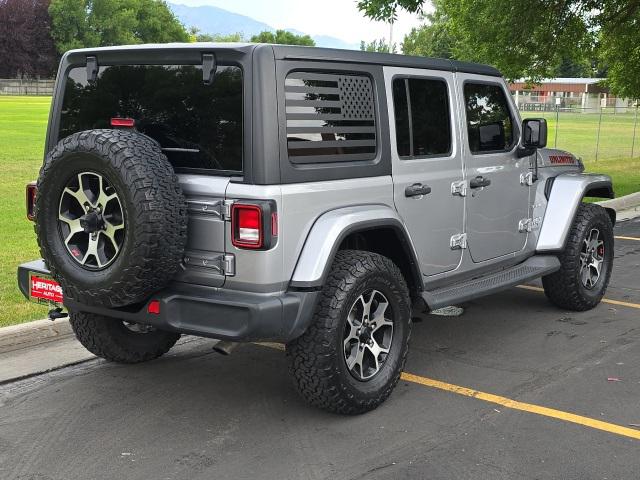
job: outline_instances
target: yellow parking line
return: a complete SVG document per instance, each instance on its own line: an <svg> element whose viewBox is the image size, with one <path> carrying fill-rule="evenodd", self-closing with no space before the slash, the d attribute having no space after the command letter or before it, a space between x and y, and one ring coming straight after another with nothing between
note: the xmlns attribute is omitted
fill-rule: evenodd
<svg viewBox="0 0 640 480"><path fill-rule="evenodd" d="M622 301L604 298L600 302L619 306L623 306L631 308L640 309L640 304ZM518 285L517 288L525 289L540 292L544 292L543 288L527 285Z"/></svg>
<svg viewBox="0 0 640 480"><path fill-rule="evenodd" d="M522 411L560 420L615 434L640 440L640 430L636 430L626 427L546 407L538 405L526 403L465 387L452 384L402 371L401 378L402 380L420 385L437 389L499 405L510 409ZM284 351L284 345L279 343L263 342L255 342L254 344L265 347Z"/></svg>
<svg viewBox="0 0 640 480"><path fill-rule="evenodd" d="M616 236L613 238L617 239L628 240L636 241L640 241L640 238L636 237L620 236Z"/></svg>
<svg viewBox="0 0 640 480"><path fill-rule="evenodd" d="M640 430L636 430L618 425L542 406L521 402L504 397L440 381L403 372L401 378L406 381L429 387L438 389L488 402L512 409L531 413L564 421L623 436L640 440Z"/></svg>

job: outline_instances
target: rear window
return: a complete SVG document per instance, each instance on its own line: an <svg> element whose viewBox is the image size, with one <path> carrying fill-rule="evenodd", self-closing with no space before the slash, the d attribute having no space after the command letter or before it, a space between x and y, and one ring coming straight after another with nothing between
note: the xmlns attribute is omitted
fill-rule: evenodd
<svg viewBox="0 0 640 480"><path fill-rule="evenodd" d="M336 73L316 71L296 71L288 74L285 81L287 136L288 155L291 163L313 163L370 160L376 158L376 131L374 99L372 81L369 76L353 73Z"/></svg>
<svg viewBox="0 0 640 480"><path fill-rule="evenodd" d="M152 65L102 66L95 82L88 83L85 67L71 69L66 82L60 121L59 139L81 130L111 128L110 119L116 117L135 119L137 130L157 140L175 169L206 169L236 172L242 171L242 132L243 124L242 105L242 70L235 66L218 66L213 83L209 86L203 83L201 66Z"/></svg>

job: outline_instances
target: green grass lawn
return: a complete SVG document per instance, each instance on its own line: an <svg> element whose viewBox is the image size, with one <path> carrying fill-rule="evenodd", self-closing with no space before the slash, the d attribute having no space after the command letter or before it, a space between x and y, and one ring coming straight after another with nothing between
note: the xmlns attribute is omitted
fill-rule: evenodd
<svg viewBox="0 0 640 480"><path fill-rule="evenodd" d="M50 102L50 97L0 97L0 165L2 172L0 179L0 327L41 318L47 314L47 308L26 301L18 291L15 275L17 264L39 257L32 223L26 220L25 213L24 187L27 182L36 179L41 162ZM601 153L595 162L595 139L598 119L598 115L562 114L559 124L558 137L558 146L582 156L589 171L607 173L613 177L616 194L620 196L640 190L640 144L636 150L636 158L630 159L633 115L604 116L600 141ZM553 147L555 135L555 113L544 113L549 122L549 144ZM542 116L537 112L524 112L529 117Z"/></svg>
<svg viewBox="0 0 640 480"><path fill-rule="evenodd" d="M16 267L19 263L38 258L39 254L32 223L27 220L25 214L25 184L37 178L42 159L48 114L51 101L51 97L10 97L0 96L0 207L0 326L8 325L45 317L47 312L47 308L26 301L17 288L16 279Z"/></svg>

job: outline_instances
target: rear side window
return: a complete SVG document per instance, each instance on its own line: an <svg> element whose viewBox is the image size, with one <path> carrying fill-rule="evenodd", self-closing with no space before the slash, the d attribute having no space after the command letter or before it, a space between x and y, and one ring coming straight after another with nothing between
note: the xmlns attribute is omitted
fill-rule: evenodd
<svg viewBox="0 0 640 480"><path fill-rule="evenodd" d="M66 83L60 121L59 140L77 131L101 128L111 128L109 119L117 117L134 119L137 130L157 140L173 166L178 169L202 169L237 172L242 171L243 88L242 83L242 69L234 66L218 66L212 85L203 84L201 67L192 65L129 65L101 67L96 82L87 82L86 67L75 68L70 71Z"/></svg>
<svg viewBox="0 0 640 480"><path fill-rule="evenodd" d="M288 154L291 163L313 163L370 160L376 158L376 121L372 80L367 75L308 71L294 71L285 78L286 126Z"/></svg>
<svg viewBox="0 0 640 480"><path fill-rule="evenodd" d="M472 153L498 152L511 150L514 142L513 121L503 88L496 84L487 84L466 82L464 86L464 95L467 123L469 147Z"/></svg>
<svg viewBox="0 0 640 480"><path fill-rule="evenodd" d="M395 78L393 82L393 95L395 116L396 136L398 155L404 158L409 158L450 154L452 146L449 101L446 81L434 79L404 78Z"/></svg>

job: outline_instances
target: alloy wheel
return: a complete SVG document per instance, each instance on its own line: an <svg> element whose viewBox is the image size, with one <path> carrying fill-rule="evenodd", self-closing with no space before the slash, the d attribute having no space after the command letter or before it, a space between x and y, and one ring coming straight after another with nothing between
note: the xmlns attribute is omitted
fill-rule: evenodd
<svg viewBox="0 0 640 480"><path fill-rule="evenodd" d="M346 365L351 374L360 381L367 381L374 377L382 368L389 354L393 338L394 328L393 313L388 300L379 290L371 289L359 296L352 306L347 317L343 339L343 349Z"/></svg>
<svg viewBox="0 0 640 480"><path fill-rule="evenodd" d="M97 173L88 171L79 173L68 181L60 198L58 218L58 228L64 244L71 257L82 266L91 270L103 269L112 263L120 252L124 241L125 227L124 213L120 199L115 189L106 178Z"/></svg>
<svg viewBox="0 0 640 480"><path fill-rule="evenodd" d="M587 289L593 289L601 276L603 263L604 263L605 251L604 239L599 229L593 228L584 240L580 255L580 276L583 286Z"/></svg>

